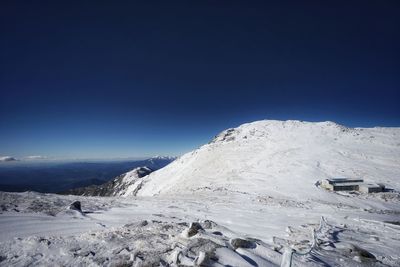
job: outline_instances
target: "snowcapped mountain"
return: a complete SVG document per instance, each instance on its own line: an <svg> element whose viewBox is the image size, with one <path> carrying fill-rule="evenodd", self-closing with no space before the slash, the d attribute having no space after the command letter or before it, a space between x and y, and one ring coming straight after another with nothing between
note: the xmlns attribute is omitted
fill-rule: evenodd
<svg viewBox="0 0 400 267"><path fill-rule="evenodd" d="M164 167L176 159L176 157L172 156L162 156L156 155L158 156L155 156L145 160L145 165L143 166L146 166L154 170L156 170L160 169Z"/></svg>
<svg viewBox="0 0 400 267"><path fill-rule="evenodd" d="M136 194L140 196L203 193L208 191L237 192L281 196L304 199L311 195L318 196L318 191L314 185L317 180L330 177L359 177L368 182L378 182L383 183L392 188L400 189L400 128L350 128L339 125L333 122L325 122L279 121L266 120L244 124L236 128L226 130L219 134L209 143L192 152L185 154L164 168L153 173L143 179L141 188ZM137 185L131 185L136 190L127 190L131 192L137 190Z"/></svg>
<svg viewBox="0 0 400 267"><path fill-rule="evenodd" d="M172 161L177 158L174 156L167 156L157 155L148 159L149 160L165 160Z"/></svg>

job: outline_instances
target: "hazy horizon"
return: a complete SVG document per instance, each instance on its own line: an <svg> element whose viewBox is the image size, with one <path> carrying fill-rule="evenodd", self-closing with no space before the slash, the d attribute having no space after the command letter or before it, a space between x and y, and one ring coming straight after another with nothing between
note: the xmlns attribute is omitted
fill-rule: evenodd
<svg viewBox="0 0 400 267"><path fill-rule="evenodd" d="M20 156L8 155L0 155L0 158L10 157L14 159L8 161L4 161L0 160L0 166L8 164L20 163L27 164L45 163L72 162L82 162L86 161L89 162L114 161L118 161L141 160L156 157L178 157L190 151L191 150L187 150L182 152L181 154L159 154L136 156L111 156L105 155L89 157L58 157L43 155L32 156L24 155ZM348 127L355 128L362 128L385 127L400 127L398 126L385 126L377 125L365 127L366 126L355 125L351 126L342 124L338 124ZM203 143L193 147L192 150L206 143L212 139L212 138L220 132L218 132L211 137ZM305 121L307 122L323 122L325 121ZM238 125L231 127L227 127L227 129L235 127L240 125ZM304 121L306 120L298 120L300 121ZM39 158L33 158L35 157L41 157ZM248 123L253 121L249 121Z"/></svg>

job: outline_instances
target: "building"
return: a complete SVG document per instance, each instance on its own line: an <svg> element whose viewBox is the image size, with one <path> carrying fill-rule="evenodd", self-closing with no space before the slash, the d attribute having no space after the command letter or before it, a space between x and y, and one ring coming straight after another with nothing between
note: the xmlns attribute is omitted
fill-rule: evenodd
<svg viewBox="0 0 400 267"><path fill-rule="evenodd" d="M359 191L363 193L383 192L381 191L383 191L385 187L384 185L372 184L367 184L366 183L359 185L359 187L358 191Z"/></svg>
<svg viewBox="0 0 400 267"><path fill-rule="evenodd" d="M363 179L358 179L338 178L329 178L331 179L327 179L323 180L321 186L326 189L334 191L355 191L359 189L359 184L363 183Z"/></svg>
<svg viewBox="0 0 400 267"><path fill-rule="evenodd" d="M358 191L364 193L381 192L385 189L383 185L364 183L363 179L338 178L328 178L330 179L326 179L321 182L321 187L322 187L328 190L335 191Z"/></svg>

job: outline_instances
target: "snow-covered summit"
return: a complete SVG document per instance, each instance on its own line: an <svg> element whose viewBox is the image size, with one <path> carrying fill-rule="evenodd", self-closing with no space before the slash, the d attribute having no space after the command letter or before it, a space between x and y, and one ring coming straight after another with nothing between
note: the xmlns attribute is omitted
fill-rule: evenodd
<svg viewBox="0 0 400 267"><path fill-rule="evenodd" d="M236 128L231 128L223 131L214 138L211 142L212 143L245 139L258 139L279 132L287 132L285 133L298 136L307 131L320 132L321 134L325 134L329 133L333 135L339 135L343 133L356 132L358 128L350 128L331 121L319 122L309 122L294 120L281 121L275 120L263 120L250 123L243 124Z"/></svg>
<svg viewBox="0 0 400 267"><path fill-rule="evenodd" d="M244 124L236 128L226 130L219 134L209 143L196 150L182 156L164 168L153 173L143 179L138 195L187 194L210 191L237 192L286 196L304 198L318 194L314 185L317 180L330 177L361 177L367 181L384 183L391 187L400 188L400 182L397 178L400 174L400 128L349 128L329 121L324 122L285 121L264 120Z"/></svg>

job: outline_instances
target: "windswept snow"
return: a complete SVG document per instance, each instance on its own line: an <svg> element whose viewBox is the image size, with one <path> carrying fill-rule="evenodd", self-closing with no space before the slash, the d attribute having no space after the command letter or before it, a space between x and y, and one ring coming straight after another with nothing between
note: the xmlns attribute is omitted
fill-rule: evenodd
<svg viewBox="0 0 400 267"><path fill-rule="evenodd" d="M191 197L136 197L132 198L110 197L85 197L32 193L1 193L2 213L0 217L0 266L16 265L20 266L33 265L49 266L60 265L74 266L81 265L102 266L107 265L162 266L197 266L196 261L206 254L208 259L203 266L279 266L285 249L291 247L300 252L308 250L314 241L310 230L319 228L320 215L328 219L316 234L317 245L307 256L294 255L293 260L297 266L358 266L362 263L368 262L378 266L399 266L400 258L398 252L400 227L394 223L400 220L398 205L393 203L394 209L387 212L352 206L341 203L307 203L307 206L288 204L281 200L270 199L262 200L246 195L235 193L228 195L206 195ZM77 200L82 202L82 213L68 209L69 205ZM200 223L201 229L190 230L192 222Z"/></svg>
<svg viewBox="0 0 400 267"><path fill-rule="evenodd" d="M260 121L224 131L208 144L179 158L165 168L141 177L136 169L121 176L115 197L99 197L65 196L30 192L20 193L0 193L0 266L16 265L67 266L278 266L283 262L293 262L293 266L400 266L400 196L399 192L400 162L400 128L347 128L331 122L313 123L294 121ZM335 176L361 178L367 181L384 183L390 190L381 193L365 194L354 192L337 193L324 190L315 185L317 180ZM82 212L69 209L71 203L81 201Z"/></svg>

